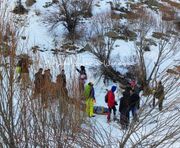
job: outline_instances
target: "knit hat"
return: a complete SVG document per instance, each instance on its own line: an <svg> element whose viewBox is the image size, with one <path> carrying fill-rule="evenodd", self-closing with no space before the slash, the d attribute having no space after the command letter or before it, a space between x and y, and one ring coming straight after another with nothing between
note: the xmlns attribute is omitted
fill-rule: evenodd
<svg viewBox="0 0 180 148"><path fill-rule="evenodd" d="M116 86L112 86L111 91L114 92L115 92L117 87Z"/></svg>

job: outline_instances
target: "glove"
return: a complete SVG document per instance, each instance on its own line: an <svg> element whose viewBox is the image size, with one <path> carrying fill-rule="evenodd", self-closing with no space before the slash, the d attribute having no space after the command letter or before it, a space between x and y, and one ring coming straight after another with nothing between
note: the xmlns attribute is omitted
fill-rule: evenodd
<svg viewBox="0 0 180 148"><path fill-rule="evenodd" d="M118 105L116 101L115 100L115 105Z"/></svg>

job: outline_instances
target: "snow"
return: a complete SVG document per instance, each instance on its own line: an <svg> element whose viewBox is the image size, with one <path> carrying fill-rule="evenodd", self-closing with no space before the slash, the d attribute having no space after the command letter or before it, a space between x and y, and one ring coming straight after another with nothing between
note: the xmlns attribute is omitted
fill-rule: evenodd
<svg viewBox="0 0 180 148"><path fill-rule="evenodd" d="M82 64L86 66L87 71L88 79L87 83L91 81L94 83L96 101L95 106L108 106L104 101L104 97L106 93L106 89L110 89L112 85L116 85L118 88L115 95L116 96L116 100L119 104L119 99L122 95L121 96L122 89L121 91L118 85L111 82L108 86L104 86L102 79L98 84L97 79L92 76L92 71L88 70L93 66L100 65L95 58L90 54L86 52L81 54L76 54L66 57L64 62L59 63L57 59L62 59L59 57L54 56L50 50L54 47L54 41L53 34L49 34L47 27L43 24L42 17L45 13L47 9L50 10L54 7L48 8L41 7L46 3L44 2L50 2L48 1L38 0L33 6L29 8L27 19L28 23L23 27L24 31L22 35L27 37L27 40L20 40L19 46L20 52L26 52L34 58L39 58L39 66L45 69L50 68L53 75L54 82L56 75L60 72L60 68L64 65L66 74L69 76L75 73L75 66L79 67ZM116 122L108 123L107 122L106 116L102 115L98 115L93 119L89 120L98 127L104 129L108 132L110 132L112 137L121 138L124 132ZM131 42L127 42L119 40L115 42L114 48L117 49L112 53L112 57L119 56L121 60L121 58L128 56L135 52L134 49L134 44ZM110 7L109 0L95 0L93 10L93 15L101 13L110 11ZM153 49L152 52L147 52L146 57L146 61L149 66L153 66L154 62L157 58L156 49ZM148 124L143 126L139 131L142 135L156 127L156 123L151 123L153 124ZM38 52L38 55L34 55L30 49L37 44L41 49L48 50L45 52ZM63 27L61 26L57 28L57 32L61 34ZM116 62L117 68L119 65L123 65L127 64L122 62L118 65ZM35 15L36 11L40 12L39 16ZM166 63L162 69L167 66L167 61ZM177 55L175 59L180 59ZM122 2L122 5L125 5L125 2ZM144 102L143 98L141 103L145 103ZM166 115L169 116L172 112ZM178 148L178 145L173 147ZM174 109L173 112L177 112ZM39 68L37 66L36 70ZM118 144L114 146L115 148ZM119 113L117 116L119 117ZM95 5L98 4L99 6ZM167 116L162 115L165 117ZM160 138L162 137L157 137Z"/></svg>

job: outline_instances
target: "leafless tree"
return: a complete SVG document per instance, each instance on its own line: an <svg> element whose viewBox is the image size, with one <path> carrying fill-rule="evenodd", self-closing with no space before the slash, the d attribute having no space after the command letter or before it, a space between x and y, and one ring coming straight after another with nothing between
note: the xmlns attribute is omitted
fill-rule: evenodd
<svg viewBox="0 0 180 148"><path fill-rule="evenodd" d="M66 28L68 32L70 37L75 36L77 30L77 26L79 26L80 22L80 20L82 17L91 15L91 11L92 5L93 0L79 0L81 1L73 0L59 0L55 7L54 8L54 12L49 12L49 13L44 19L45 23L49 26L50 26L50 30L54 29L62 23L65 28Z"/></svg>
<svg viewBox="0 0 180 148"><path fill-rule="evenodd" d="M139 19L134 20L130 21L130 23L129 28L130 28L135 31L137 35L137 39L134 41L136 50L136 55L137 55L136 59L137 65L136 64L136 69L140 69L139 70L136 76L137 78L144 87L148 87L150 82L156 82L158 77L159 77L160 67L161 66L175 55L178 54L178 50L179 42L178 34L175 29L175 27L172 22L160 21L158 23L160 25L156 25L157 23L151 14L146 12L147 11L143 10L144 12ZM153 66L149 66L146 59L146 55L148 52L152 52L153 51L157 52L157 57L155 61L154 62ZM166 70L171 67L170 64L163 69ZM154 33L153 29L155 29ZM162 68L161 71L163 71ZM152 34L151 36L149 35Z"/></svg>
<svg viewBox="0 0 180 148"><path fill-rule="evenodd" d="M113 28L118 26L118 22L112 20L110 14L99 14L101 15L97 15L94 19L88 35L87 36L87 42L90 46L89 50L95 57L100 63L100 67L97 68L97 74L104 77L104 80L109 79L119 82L124 85L127 85L127 81L121 73L115 70L114 65L117 62L112 61L111 56L111 54L114 49L114 44L118 36L113 30Z"/></svg>

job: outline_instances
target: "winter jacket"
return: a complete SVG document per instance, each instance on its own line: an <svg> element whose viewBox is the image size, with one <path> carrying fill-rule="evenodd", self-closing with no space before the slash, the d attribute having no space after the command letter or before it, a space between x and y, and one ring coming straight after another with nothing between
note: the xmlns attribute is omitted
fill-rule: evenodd
<svg viewBox="0 0 180 148"><path fill-rule="evenodd" d="M129 103L130 107L133 107L137 105L140 99L139 95L135 93L134 93L130 96Z"/></svg>
<svg viewBox="0 0 180 148"><path fill-rule="evenodd" d="M130 98L130 94L129 91L125 91L124 93L123 91L123 96L124 97L120 98L120 101L119 112L128 112L130 107L130 101L129 103Z"/></svg>
<svg viewBox="0 0 180 148"><path fill-rule="evenodd" d="M93 98L95 101L95 94L94 87L92 87L90 91L90 98Z"/></svg>
<svg viewBox="0 0 180 148"><path fill-rule="evenodd" d="M75 69L79 72L80 76L79 77L80 81L85 82L86 79L87 81L87 75L85 70L80 70L77 68Z"/></svg>
<svg viewBox="0 0 180 148"><path fill-rule="evenodd" d="M114 93L116 89L116 86L112 86L111 90L107 92L109 93L107 94L108 98L108 107L111 108L114 106L115 106L115 97Z"/></svg>
<svg viewBox="0 0 180 148"><path fill-rule="evenodd" d="M115 96L113 92L111 91L113 90L109 91L108 92L107 96L108 94L108 107L110 107L110 108L114 106L115 104Z"/></svg>
<svg viewBox="0 0 180 148"><path fill-rule="evenodd" d="M23 59L25 60L22 60L21 71L21 73L29 73L29 61L27 59Z"/></svg>
<svg viewBox="0 0 180 148"><path fill-rule="evenodd" d="M84 95L86 99L90 98L91 86L88 84L85 86Z"/></svg>
<svg viewBox="0 0 180 148"><path fill-rule="evenodd" d="M57 84L61 87L66 87L66 75L64 74L59 74L58 76L57 74L56 80Z"/></svg>
<svg viewBox="0 0 180 148"><path fill-rule="evenodd" d="M159 84L155 92L154 96L160 100L163 100L164 98L164 86L161 84Z"/></svg>
<svg viewBox="0 0 180 148"><path fill-rule="evenodd" d="M40 93L42 89L43 85L43 74L41 72L37 72L35 75L35 82L34 80L35 87L35 91L36 93Z"/></svg>

